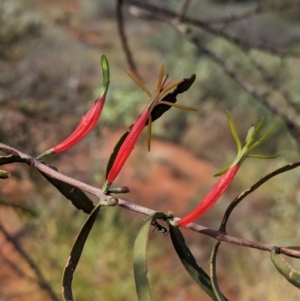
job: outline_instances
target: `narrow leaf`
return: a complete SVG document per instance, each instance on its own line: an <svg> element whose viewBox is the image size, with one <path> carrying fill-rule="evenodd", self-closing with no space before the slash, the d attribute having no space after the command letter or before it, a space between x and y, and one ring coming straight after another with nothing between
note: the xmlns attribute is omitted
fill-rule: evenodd
<svg viewBox="0 0 300 301"><path fill-rule="evenodd" d="M271 252L270 255L271 260L274 265L279 273L289 282L293 285L298 288L300 288L300 272L295 270L290 266L288 262L286 262L283 258L279 256L278 252L278 248L274 247Z"/></svg>
<svg viewBox="0 0 300 301"><path fill-rule="evenodd" d="M75 271L83 250L86 240L92 228L97 217L97 215L100 209L100 205L97 205L90 214L77 236L71 249L70 254L63 272L62 281L62 289L63 299L66 301L73 301L72 286L73 275Z"/></svg>
<svg viewBox="0 0 300 301"><path fill-rule="evenodd" d="M110 80L110 72L109 63L105 55L102 55L101 59L101 63L103 76L103 85L106 86Z"/></svg>
<svg viewBox="0 0 300 301"><path fill-rule="evenodd" d="M247 156L247 157L259 159L272 159L277 158L281 156L280 154L274 155L264 155L254 154L250 154L248 155Z"/></svg>
<svg viewBox="0 0 300 301"><path fill-rule="evenodd" d="M245 141L246 145L248 141L253 138L253 134L255 129L256 128L252 125L248 131L247 134Z"/></svg>
<svg viewBox="0 0 300 301"><path fill-rule="evenodd" d="M150 92L145 86L143 83L141 83L139 79L130 71L125 69L125 71L138 86L145 91L149 98L150 100L152 97L152 96Z"/></svg>
<svg viewBox="0 0 300 301"><path fill-rule="evenodd" d="M134 275L137 294L139 301L151 301L151 296L148 278L147 275L147 247L148 241L149 231L151 224L152 219L165 219L168 217L164 213L156 212L155 214L147 217L138 234L135 241L134 246L134 255L133 259Z"/></svg>
<svg viewBox="0 0 300 301"><path fill-rule="evenodd" d="M250 151L261 144L266 140L268 139L268 138L273 132L276 126L276 124L273 124L273 126L258 140L249 148L249 152Z"/></svg>
<svg viewBox="0 0 300 301"><path fill-rule="evenodd" d="M91 199L81 190L69 184L63 182L59 180L52 178L44 173L40 171L39 171L50 183L58 189L60 193L64 195L67 199L71 201L74 206L78 209L82 210L87 214L91 213L94 208L94 205Z"/></svg>
<svg viewBox="0 0 300 301"><path fill-rule="evenodd" d="M185 110L193 111L197 111L197 109L191 107L178 104L169 103L165 101L160 101L160 103L168 105L172 107L174 107Z"/></svg>
<svg viewBox="0 0 300 301"><path fill-rule="evenodd" d="M241 142L238 135L232 118L229 112L228 111L226 112L229 125L230 129L237 146L238 152L240 152L242 148L241 146Z"/></svg>
<svg viewBox="0 0 300 301"><path fill-rule="evenodd" d="M166 95L162 98L162 101L165 101L169 103L176 103L177 101L177 95L185 92L191 87L194 82L196 78L195 74L188 78L184 78L182 82L171 92ZM167 111L171 108L169 104L157 104L159 105L155 106L151 113L152 121L153 122L159 118ZM144 125L147 126L148 122Z"/></svg>
<svg viewBox="0 0 300 301"><path fill-rule="evenodd" d="M211 280L213 290L218 301L225 301L225 298L222 293L219 287L217 279L216 270L216 259L219 246L221 242L220 241L216 241L216 242L214 245L211 255L210 262Z"/></svg>
<svg viewBox="0 0 300 301"><path fill-rule="evenodd" d="M186 270L195 282L215 301L218 301L213 291L213 290L210 278L207 274L202 268L198 266L195 259L193 255L185 243L185 240L179 228L175 227L170 227L170 233L173 245L176 251L178 256ZM224 296L225 300L227 300Z"/></svg>
<svg viewBox="0 0 300 301"><path fill-rule="evenodd" d="M156 90L156 93L159 93L162 87L164 75L164 65L162 65L160 69L159 77Z"/></svg>
<svg viewBox="0 0 300 301"><path fill-rule="evenodd" d="M263 116L260 120L259 124L256 126L254 131L252 135L253 140L254 139L260 131L262 128L264 124L264 118Z"/></svg>

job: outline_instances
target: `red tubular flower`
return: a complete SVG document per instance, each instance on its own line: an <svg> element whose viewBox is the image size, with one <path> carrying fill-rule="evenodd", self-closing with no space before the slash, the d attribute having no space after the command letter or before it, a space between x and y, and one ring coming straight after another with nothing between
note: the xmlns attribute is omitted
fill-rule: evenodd
<svg viewBox="0 0 300 301"><path fill-rule="evenodd" d="M100 94L92 106L86 114L82 118L79 124L69 137L68 137L63 141L54 147L46 151L38 156L37 159L40 159L45 156L54 153L59 153L64 151L70 148L76 144L86 136L95 126L101 114L106 98L106 96L110 82L109 69L109 64L107 58L103 55L101 59L101 63L103 72L103 82L100 90Z"/></svg>
<svg viewBox="0 0 300 301"><path fill-rule="evenodd" d="M197 207L177 222L172 222L172 225L182 227L196 220L211 208L225 191L229 186L232 182L236 174L244 160L248 157L263 159L270 159L278 157L278 155L272 156L265 156L249 154L253 149L264 142L271 134L276 126L272 126L259 140L255 141L256 136L260 131L264 122L263 117L257 127L252 126L249 130L244 147L242 148L240 140L238 136L234 124L228 112L227 115L231 131L236 142L238 150L237 156L231 165L220 172L216 175L221 175L219 180L208 194L205 196Z"/></svg>
<svg viewBox="0 0 300 301"><path fill-rule="evenodd" d="M155 106L159 104L163 104L168 105L187 110L191 110L196 111L195 109L161 100L166 93L180 84L183 80L178 81L169 83L167 81L168 76L164 77L164 67L162 66L160 70L159 78L155 94L156 95L152 96L148 89L141 83L139 81L133 74L128 71L126 71L131 78L146 92L149 97L149 102L142 114L141 114L130 128L129 132L119 149L117 154L107 175L106 181L103 187L103 191L107 191L112 182L113 182L119 173L128 158L134 147L140 134L148 121L148 137L147 142L148 146L148 150L150 150L151 129L152 121L151 117L151 113Z"/></svg>
<svg viewBox="0 0 300 301"><path fill-rule="evenodd" d="M118 154L110 171L107 177L107 181L108 183L112 183L115 179L124 165L133 149L136 142L138 138L145 126L145 124L151 113L152 112L148 109L143 112L138 118L133 125L126 139L120 148Z"/></svg>
<svg viewBox="0 0 300 301"><path fill-rule="evenodd" d="M234 178L239 168L239 164L236 164L231 167L230 167L226 173L222 175L218 181L209 193L203 198L201 202L195 209L185 216L178 222L178 227L182 227L194 221L201 216L213 206L228 187L230 185Z"/></svg>

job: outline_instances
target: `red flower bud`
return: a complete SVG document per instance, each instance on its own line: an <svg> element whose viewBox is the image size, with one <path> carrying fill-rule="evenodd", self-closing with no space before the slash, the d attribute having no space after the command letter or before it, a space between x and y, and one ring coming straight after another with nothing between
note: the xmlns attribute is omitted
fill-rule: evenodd
<svg viewBox="0 0 300 301"><path fill-rule="evenodd" d="M128 135L121 146L116 157L108 175L106 180L108 183L112 183L115 179L124 165L133 149L136 142L138 138L145 126L146 121L148 120L149 116L152 112L148 109L143 112L138 118L132 126L130 130Z"/></svg>
<svg viewBox="0 0 300 301"><path fill-rule="evenodd" d="M103 55L101 59L101 62L103 74L103 82L100 93L98 97L92 106L86 114L82 118L79 124L69 137L68 137L62 142L58 144L54 147L44 152L37 157L38 160L45 156L54 153L59 153L64 151L72 147L82 139L93 129L97 122L100 116L105 102L106 96L110 82L109 69L109 64L106 57Z"/></svg>
<svg viewBox="0 0 300 301"><path fill-rule="evenodd" d="M195 209L178 221L178 226L182 227L194 221L201 216L213 206L228 187L230 185L234 178L239 168L239 164L235 164L227 170L227 172L220 177L218 181L209 193L203 198L201 202Z"/></svg>

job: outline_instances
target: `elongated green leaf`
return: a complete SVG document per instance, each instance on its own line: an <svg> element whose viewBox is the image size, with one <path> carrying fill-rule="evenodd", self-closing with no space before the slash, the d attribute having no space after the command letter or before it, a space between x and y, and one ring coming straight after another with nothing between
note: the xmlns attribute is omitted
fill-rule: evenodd
<svg viewBox="0 0 300 301"><path fill-rule="evenodd" d="M195 259L193 255L185 243L185 240L179 228L175 227L170 227L170 233L173 245L183 265L191 277L214 301L218 301L214 293L211 282L210 278L207 274L202 268L198 266ZM223 300L227 300L225 296Z"/></svg>
<svg viewBox="0 0 300 301"><path fill-rule="evenodd" d="M118 153L120 148L125 140L129 133L129 131L126 131L120 138L118 142L115 146L107 164L106 170L106 174L105 178L107 179L107 177L112 167Z"/></svg>
<svg viewBox="0 0 300 301"><path fill-rule="evenodd" d="M255 148L260 145L265 141L266 141L271 134L272 134L276 127L276 124L273 124L273 126L258 140L249 147L249 151Z"/></svg>
<svg viewBox="0 0 300 301"><path fill-rule="evenodd" d="M229 125L232 135L235 141L237 146L238 152L240 152L242 148L241 146L241 142L238 135L232 118L229 112L228 111L226 112Z"/></svg>
<svg viewBox="0 0 300 301"><path fill-rule="evenodd" d="M110 80L110 72L109 63L105 55L102 55L101 60L101 64L103 76L103 86L106 86L107 84Z"/></svg>
<svg viewBox="0 0 300 301"><path fill-rule="evenodd" d="M225 301L225 298L222 293L219 287L216 272L216 259L219 246L221 242L220 241L216 241L216 242L214 245L211 255L210 262L211 282L214 293L218 301Z"/></svg>
<svg viewBox="0 0 300 301"><path fill-rule="evenodd" d="M97 217L97 215L100 209L100 202L90 214L84 224L77 236L71 249L70 254L63 272L62 281L62 289L63 299L66 301L73 301L72 284L73 275L75 271L83 250L86 240L92 228Z"/></svg>
<svg viewBox="0 0 300 301"><path fill-rule="evenodd" d="M273 248L270 254L271 260L274 265L279 273L289 282L296 287L300 289L300 272L295 270L290 266L288 262L287 262L281 257L279 255L277 251L277 247ZM295 249L299 249L299 247L295 247Z"/></svg>
<svg viewBox="0 0 300 301"><path fill-rule="evenodd" d="M41 174L54 186L60 191L60 193L64 195L67 199L71 201L74 206L78 209L82 210L87 214L91 213L94 208L94 205L91 199L82 191L81 190L59 180L52 178L49 176L40 171Z"/></svg>
<svg viewBox="0 0 300 301"><path fill-rule="evenodd" d="M257 135L261 130L264 124L264 118L263 116L260 120L259 124L255 127L255 129L252 134L251 136L252 140L253 138L254 140Z"/></svg>
<svg viewBox="0 0 300 301"><path fill-rule="evenodd" d="M136 238L134 246L134 255L133 260L134 274L136 289L139 301L151 301L151 296L149 284L147 276L147 247L149 231L152 219L165 219L168 217L164 213L158 212L153 215L148 216L145 221L140 230Z"/></svg>
<svg viewBox="0 0 300 301"><path fill-rule="evenodd" d="M254 154L250 154L246 156L250 158L263 159L272 159L277 158L281 156L280 154L274 155L264 155Z"/></svg>
<svg viewBox="0 0 300 301"><path fill-rule="evenodd" d="M189 78L184 78L182 82L175 88L175 90L169 93L162 98L162 101L165 101L171 103L176 103L177 101L177 95L186 92L191 86L194 82L196 78L196 77L195 73ZM164 104L158 104L153 110L151 113L152 121L153 122L159 118L167 111L171 108L170 105ZM148 120L145 125L145 126L148 125Z"/></svg>

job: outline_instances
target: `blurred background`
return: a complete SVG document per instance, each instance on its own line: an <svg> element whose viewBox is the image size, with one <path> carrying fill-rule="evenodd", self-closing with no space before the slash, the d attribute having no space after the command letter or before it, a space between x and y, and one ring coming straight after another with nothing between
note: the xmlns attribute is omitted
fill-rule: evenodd
<svg viewBox="0 0 300 301"><path fill-rule="evenodd" d="M226 111L231 112L241 139L245 138L248 128L265 116L267 130L276 121L276 131L256 153L282 155L274 160L247 159L230 188L215 207L198 220L200 224L217 230L224 212L232 199L263 176L281 166L299 160L298 147L300 140L300 1L267 0L255 1L180 0L158 1L106 1L84 0L0 0L0 141L33 156L37 155L61 141L71 133L96 97L102 82L101 54L107 55L111 69L111 81L107 101L97 126L88 137L68 151L45 159L48 164L55 165L62 173L97 187L102 187L107 160L117 140L139 114L147 102L147 95L124 73L124 68L133 70L152 93L155 89L161 63L173 81L196 74L197 78L190 90L178 97L178 103L197 108L198 112L186 112L173 108L153 124L152 152L147 151L144 133L114 185L129 185L131 193L120 198L160 211L173 211L176 216L182 216L196 206L217 180L212 175L232 161L236 153L236 147L227 124ZM86 217L67 200L35 170L20 164L4 166L12 174L9 180L1 180L0 201L0 300L61 300L60 287L61 275L74 239ZM133 242L144 217L118 207L103 209L90 235L74 278L73 291L76 300L137 300L133 281L132 266ZM297 169L273 179L245 199L235 210L229 222L228 233L245 239L280 245L298 245L300 195L298 189L300 178ZM299 291L278 274L269 259L269 253L222 243L217 264L221 290L231 300L295 300L300 297ZM170 237L155 231L150 235L149 258L149 276L154 300L210 300L188 276L171 247ZM208 272L210 252L214 241L210 238L183 229L187 242L199 265ZM299 262L290 260L296 269ZM15 209L12 204L25 207Z"/></svg>

